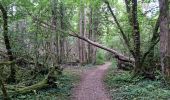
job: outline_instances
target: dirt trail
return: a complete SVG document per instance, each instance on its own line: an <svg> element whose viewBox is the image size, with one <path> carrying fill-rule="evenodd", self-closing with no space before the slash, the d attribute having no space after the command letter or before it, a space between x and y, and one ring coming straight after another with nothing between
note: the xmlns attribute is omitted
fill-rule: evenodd
<svg viewBox="0 0 170 100"><path fill-rule="evenodd" d="M72 100L112 100L109 97L109 96L106 91L105 87L103 83L103 77L108 68L111 64L112 63L106 63L106 64L98 66L98 67L94 69L88 70L82 75L82 79L78 86L75 88Z"/></svg>

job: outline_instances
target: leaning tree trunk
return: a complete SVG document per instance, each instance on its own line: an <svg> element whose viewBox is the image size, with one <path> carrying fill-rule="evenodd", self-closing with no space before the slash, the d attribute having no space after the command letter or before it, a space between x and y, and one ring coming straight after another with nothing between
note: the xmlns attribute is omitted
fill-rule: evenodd
<svg viewBox="0 0 170 100"><path fill-rule="evenodd" d="M134 62L134 59L132 58L128 58L130 57L125 56L117 51L113 49L103 46L103 45L93 41L83 36L81 36L70 28L71 27L67 27L70 32L65 31L60 29L56 29L61 32L66 33L70 36L77 38L80 40L84 41L96 47L104 50L109 52L113 54L114 57L120 60L132 63ZM55 26L49 24L43 21L38 19L33 16L32 16L34 20L38 21L42 27L47 28L45 29L55 30ZM49 28L50 27L52 28Z"/></svg>
<svg viewBox="0 0 170 100"><path fill-rule="evenodd" d="M0 2L0 9L2 13L3 19L3 35L4 39L7 52L9 60L9 61L13 61L14 59L13 55L11 49L12 51L11 47L8 34L8 20L7 11ZM13 64L11 64L11 71L10 75L8 79L9 82L15 82L16 80L15 79L15 75L16 71Z"/></svg>
<svg viewBox="0 0 170 100"><path fill-rule="evenodd" d="M123 29L118 21L118 20L113 11L108 1L105 1L106 4L115 22L119 30L121 35L122 35L124 42L126 45L129 51L134 58L135 58L135 55L134 51L131 46L129 41L128 38L123 30ZM131 14L129 10L130 10L130 7L128 5L127 9L129 7L129 9L127 11L129 15L129 20L131 24L131 26L133 22L131 22L132 20L130 16L130 14ZM136 13L137 15L137 10ZM136 4L136 6L137 6L137 5ZM132 12L132 14L133 14L133 13ZM137 16L136 17L137 19Z"/></svg>
<svg viewBox="0 0 170 100"><path fill-rule="evenodd" d="M170 35L169 20L169 3L168 5L169 1L168 3L169 0L159 0L160 14L160 51L161 61L162 71L165 76L165 77L168 81L169 83L170 81Z"/></svg>

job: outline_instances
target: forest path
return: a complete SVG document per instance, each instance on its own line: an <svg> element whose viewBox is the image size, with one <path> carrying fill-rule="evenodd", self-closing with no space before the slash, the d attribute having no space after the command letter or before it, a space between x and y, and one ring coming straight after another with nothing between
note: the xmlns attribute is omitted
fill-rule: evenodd
<svg viewBox="0 0 170 100"><path fill-rule="evenodd" d="M108 62L103 65L96 66L98 67L93 69L88 70L84 73L82 75L81 81L77 87L76 87L74 91L72 100L112 100L109 97L108 93L107 92L103 83L103 78L108 68L111 64L112 63Z"/></svg>

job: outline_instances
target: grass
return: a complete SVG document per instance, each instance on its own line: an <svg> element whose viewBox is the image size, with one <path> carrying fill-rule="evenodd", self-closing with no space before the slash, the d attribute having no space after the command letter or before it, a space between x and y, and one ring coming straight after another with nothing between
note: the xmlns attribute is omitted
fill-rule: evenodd
<svg viewBox="0 0 170 100"><path fill-rule="evenodd" d="M104 80L113 99L114 100L169 100L170 96L170 90L169 86L166 86L166 84L164 84L162 80L159 79L154 81L148 80L141 80L140 78L132 79L131 78L131 73L126 71L122 71L117 69L113 67L108 71L108 72ZM114 65L115 67L114 63L112 66Z"/></svg>
<svg viewBox="0 0 170 100"><path fill-rule="evenodd" d="M70 70L71 69L67 70L68 69L64 70L63 75L59 77L57 82L58 86L56 87L43 89L38 91L34 91L34 93L30 93L23 95L17 94L17 95L12 94L10 95L11 99L12 100L69 100L69 99L71 95L72 88L79 82L80 77L79 77L81 72L79 71L81 70L74 70L76 69ZM3 98L1 97L0 97L0 100Z"/></svg>

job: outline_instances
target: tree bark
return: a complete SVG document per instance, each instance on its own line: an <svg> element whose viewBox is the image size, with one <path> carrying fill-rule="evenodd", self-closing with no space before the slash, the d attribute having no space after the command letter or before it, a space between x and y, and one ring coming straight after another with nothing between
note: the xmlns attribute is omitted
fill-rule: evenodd
<svg viewBox="0 0 170 100"><path fill-rule="evenodd" d="M61 58L60 56L61 60L60 59L61 62L59 63L63 63L66 62L66 54L65 56L66 50L66 45L65 47L66 43L66 39L64 35L65 34L61 32L60 46L61 49L60 50L61 55L60 53ZM65 27L64 20L65 15L64 12L65 14L64 10L65 12L63 3L61 0L60 7L60 26L62 30L65 30Z"/></svg>
<svg viewBox="0 0 170 100"><path fill-rule="evenodd" d="M80 36L83 36L83 38L86 34L86 14L84 6L84 4L82 4L80 8L80 15L79 24L79 28ZM86 63L87 63L86 58L86 51L85 46L86 48L85 42L81 40L78 40L79 48L79 57L80 63L83 63L81 64Z"/></svg>
<svg viewBox="0 0 170 100"><path fill-rule="evenodd" d="M60 41L61 43L60 39L61 41L60 37L61 39L60 33L56 30L60 27L59 26L57 22L58 21L57 18L57 6L58 0L51 0L52 9L51 7L52 15L52 26L56 26L51 28L55 28L53 29L53 33L51 37L51 49L53 53L53 55L51 55L53 60L55 61L53 61L54 65L57 64L61 63L61 47L60 46L61 44Z"/></svg>
<svg viewBox="0 0 170 100"><path fill-rule="evenodd" d="M132 0L132 23L133 27L132 25L133 29L133 33L134 45L134 50L135 58L134 56L135 60L135 67L134 72L137 73L141 71L141 67L140 62L141 58L140 60L141 55L140 50L140 37L139 26L137 14L137 0Z"/></svg>
<svg viewBox="0 0 170 100"><path fill-rule="evenodd" d="M100 8L92 8L90 5L89 9L90 7L89 18L89 30L88 39L93 40L91 41L96 41L98 37L98 34L97 36L98 32L99 20L98 13L99 15L99 10L98 9ZM95 64L96 62L96 54L97 48L94 46L90 44L88 44L88 63Z"/></svg>
<svg viewBox="0 0 170 100"><path fill-rule="evenodd" d="M135 63L134 73L136 74L140 72L144 73L142 72L144 72L141 67L142 67L141 63L141 59L140 44L140 32L138 20L137 7L138 3L137 5L138 1L136 0L125 0L126 10L128 14L129 22L132 27L133 33L134 49L133 48L134 53ZM132 3L132 7L131 5Z"/></svg>
<svg viewBox="0 0 170 100"><path fill-rule="evenodd" d="M160 49L161 63L162 71L165 77L170 84L170 32L169 23L170 25L169 18L169 3L168 1L170 0L159 0L160 14Z"/></svg>
<svg viewBox="0 0 170 100"><path fill-rule="evenodd" d="M93 40L93 36L92 38L93 32L93 11L92 7L90 7L90 11L89 22L89 31L88 38L92 40ZM93 46L90 44L88 44L88 63L92 63L93 57Z"/></svg>

